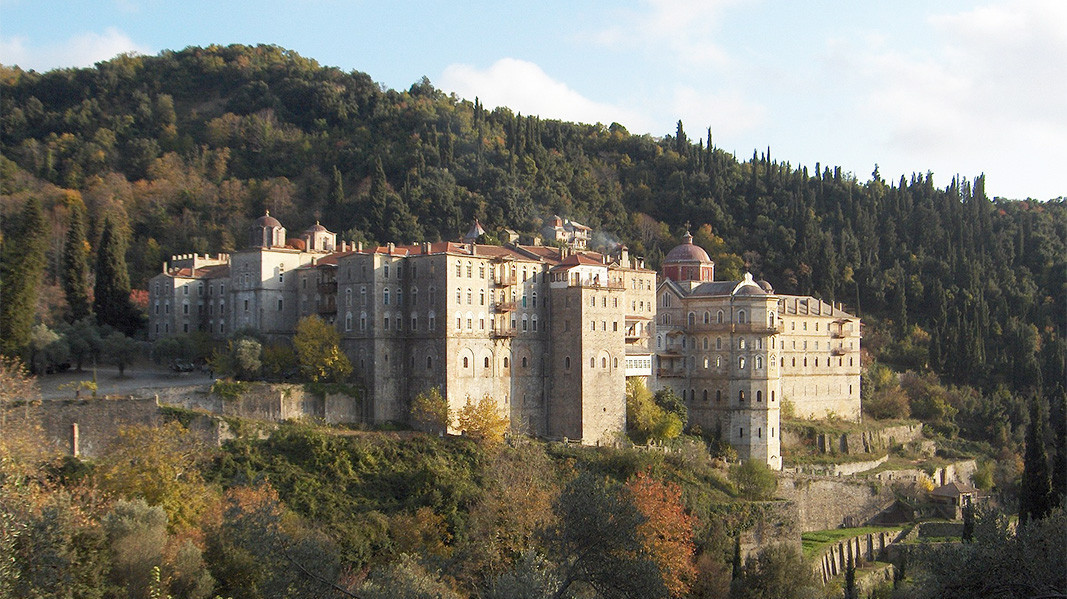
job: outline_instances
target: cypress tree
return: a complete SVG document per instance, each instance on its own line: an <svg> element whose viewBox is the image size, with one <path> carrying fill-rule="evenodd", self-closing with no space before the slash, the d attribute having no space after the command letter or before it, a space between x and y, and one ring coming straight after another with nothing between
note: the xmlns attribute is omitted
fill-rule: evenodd
<svg viewBox="0 0 1067 599"><path fill-rule="evenodd" d="M91 309L89 297L88 282L89 267L88 263L89 249L86 237L86 228L84 220L84 211L80 202L73 202L71 208L69 227L63 253L63 287L70 311L69 318L70 322L75 322L89 316Z"/></svg>
<svg viewBox="0 0 1067 599"><path fill-rule="evenodd" d="M11 233L3 237L0 247L0 353L11 356L21 355L28 345L34 320L39 286L46 262L46 251L49 235L49 227L39 200L35 197L31 197L14 223Z"/></svg>
<svg viewBox="0 0 1067 599"><path fill-rule="evenodd" d="M98 324L112 326L127 335L132 335L140 326L140 318L130 299L131 286L125 258L126 250L126 240L112 220L108 218L105 222L101 236L97 259L95 293L93 308L96 314Z"/></svg>
<svg viewBox="0 0 1067 599"><path fill-rule="evenodd" d="M1045 419L1048 415L1042 408L1042 399L1034 398L1031 405L1030 414L1031 421L1027 431L1024 459L1024 468L1020 493L1019 521L1021 525L1033 520L1041 519L1048 515L1054 504L1047 452L1045 446Z"/></svg>

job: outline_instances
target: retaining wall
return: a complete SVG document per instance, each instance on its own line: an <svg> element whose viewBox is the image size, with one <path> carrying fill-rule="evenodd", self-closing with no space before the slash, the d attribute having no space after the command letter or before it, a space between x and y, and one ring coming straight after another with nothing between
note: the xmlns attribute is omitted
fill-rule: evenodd
<svg viewBox="0 0 1067 599"><path fill-rule="evenodd" d="M850 560L855 564L858 560L873 561L886 559L888 547L899 540L901 531L887 531L885 532L869 533L842 540L826 549L821 555L815 559L815 565L824 584L834 577L844 573Z"/></svg>

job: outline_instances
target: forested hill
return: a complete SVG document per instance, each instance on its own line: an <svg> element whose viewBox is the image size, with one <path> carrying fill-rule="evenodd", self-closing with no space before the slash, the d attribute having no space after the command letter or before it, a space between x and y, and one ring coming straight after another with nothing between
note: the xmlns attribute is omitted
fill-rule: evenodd
<svg viewBox="0 0 1067 599"><path fill-rule="evenodd" d="M457 237L475 217L491 231L506 227L532 233L545 215L559 214L593 226L648 257L653 266L683 235L686 221L715 260L721 277L736 276L746 269L772 282L778 292L806 293L843 302L878 328L867 344L900 366L921 369L925 363L955 379L991 388L1001 381L1019 393L1063 380L1067 253L1067 212L1063 198L1045 202L992 200L985 195L983 178L946 180L938 187L929 173L883 182L876 169L865 182L833 166L798 167L774 160L769 149L743 161L715 147L709 130L690 137L682 127L662 138L629 134L622 125L578 124L530 117L445 95L424 79L405 91L383 89L366 74L329 68L276 46L212 46L146 56L121 56L91 68L34 73L3 67L0 100L4 217L14 215L31 195L40 198L51 221L52 249L45 282L57 283L69 204L84 201L94 246L106 214L127 222L132 284L141 287L171 253L228 251L242 246L248 222L268 208L294 233L318 221L348 238L400 242Z"/></svg>

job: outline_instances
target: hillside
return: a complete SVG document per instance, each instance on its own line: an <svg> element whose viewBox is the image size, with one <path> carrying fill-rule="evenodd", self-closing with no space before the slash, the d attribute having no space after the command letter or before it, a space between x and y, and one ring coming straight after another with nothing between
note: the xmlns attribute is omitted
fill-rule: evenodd
<svg viewBox="0 0 1067 599"><path fill-rule="evenodd" d="M361 72L344 73L275 46L212 46L146 56L121 56L92 68L33 73L4 67L0 91L3 215L10 218L31 194L43 200L52 225L52 248L62 247L68 203L79 196L88 208L90 241L95 246L106 214L121 215L130 232L129 261L134 288L142 285L171 253L226 251L241 246L249 219L269 209L296 231L318 221L349 238L400 242L455 238L474 217L493 230L535 231L546 214L559 213L603 231L602 242L623 241L654 266L690 223L725 279L747 269L786 293L807 293L844 302L870 322L891 322L885 329L893 338L913 340L889 357L903 367L930 366L954 379L991 388L1001 382L1018 391L1063 379L1067 251L1067 213L1063 199L1046 202L993 200L985 196L983 178L953 178L941 189L929 173L887 182L875 170L865 182L832 166L801 167L775 161L769 148L743 161L714 147L710 132L693 141L682 128L662 138L630 135L622 125L585 125L526 117L442 94L424 79L405 91L383 89ZM370 180L380 159L388 185L384 193L371 194ZM52 256L46 280L57 281L59 256ZM910 330L917 323L928 336Z"/></svg>
<svg viewBox="0 0 1067 599"><path fill-rule="evenodd" d="M917 416L947 437L958 435L983 443L1006 464L1021 453L1030 397L1045 397L1052 412L1050 437L1062 448L1067 312L1067 202L989 199L983 177L953 178L940 188L929 173L884 182L875 168L866 181L829 165L799 166L774 161L770 148L743 161L715 147L710 130L693 140L681 124L664 138L630 135L622 125L579 124L528 117L445 95L424 79L404 91L384 89L362 72L345 73L275 46L212 46L146 56L121 56L93 67L39 73L0 68L0 214L3 218L5 268L32 245L43 259L42 278L18 322L37 320L53 328L71 318L63 292L65 243L72 208L85 206L89 246L99 251L106 217L117 221L118 236L129 238L126 260L136 290L174 253L229 251L242 246L249 221L268 209L296 232L317 220L351 240L400 241L454 239L477 217L492 233L506 227L532 234L546 215L559 214L595 227L597 244L625 243L654 268L690 225L725 280L748 270L784 293L801 293L842 302L865 320L864 349L877 364L865 374L864 410L877 417ZM31 197L40 200L44 210L33 235L23 232L21 211ZM5 270L5 286L29 278ZM1007 469L1004 480L1016 480L1019 469ZM913 372L898 381L893 372Z"/></svg>

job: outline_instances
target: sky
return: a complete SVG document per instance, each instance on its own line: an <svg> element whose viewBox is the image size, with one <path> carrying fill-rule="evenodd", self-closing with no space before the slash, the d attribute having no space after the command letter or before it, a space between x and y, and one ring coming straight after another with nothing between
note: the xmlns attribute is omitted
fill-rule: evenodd
<svg viewBox="0 0 1067 599"><path fill-rule="evenodd" d="M886 181L932 171L935 185L945 187L956 174L969 179L984 173L988 195L1046 200L1067 195L1063 166L1067 161L1067 0L895 0L891 2L728 0L566 0L471 2L340 0L183 0L0 0L0 63L35 70L91 66L125 51L146 54L212 44L277 44L328 66L364 72L384 86L405 90L424 76L443 91L531 115L590 123L619 123L632 133L673 134L680 119L690 139L704 138L710 126L715 146L747 159L755 149L794 166L837 165L866 182L876 167Z"/></svg>

